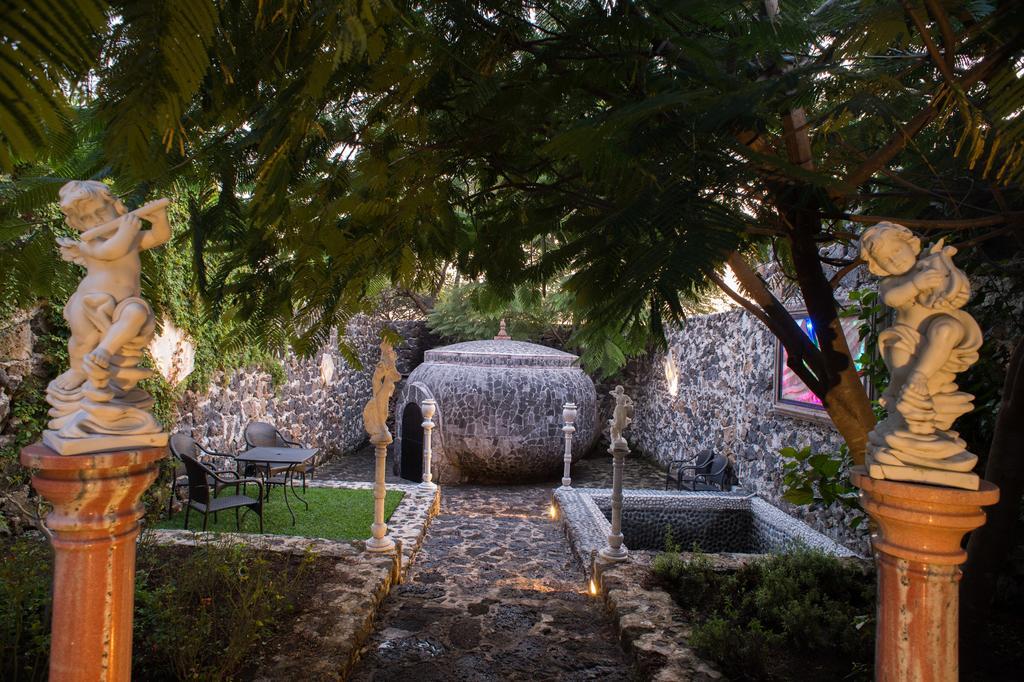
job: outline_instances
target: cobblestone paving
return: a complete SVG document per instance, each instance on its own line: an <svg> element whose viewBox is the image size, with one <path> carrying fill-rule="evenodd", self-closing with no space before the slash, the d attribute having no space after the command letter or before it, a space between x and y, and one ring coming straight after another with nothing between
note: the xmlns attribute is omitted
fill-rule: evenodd
<svg viewBox="0 0 1024 682"><path fill-rule="evenodd" d="M547 517L552 491L560 481L545 484L526 486L443 486L441 513L434 519L405 583L393 589L379 614L375 629L350 679L362 682L461 680L476 682L515 680L638 680L629 657L620 648L615 630L600 601L586 594L583 571L576 563L560 526ZM319 467L318 480L373 480L373 450L368 447ZM573 464L573 485L581 487L611 487L611 455L602 454ZM627 459L623 482L626 488L664 488L664 472L647 460ZM390 456L388 482L404 482L390 474Z"/></svg>
<svg viewBox="0 0 1024 682"><path fill-rule="evenodd" d="M586 594L582 571L576 566L561 528L546 516L551 493L547 486L511 487L448 486L443 489L442 513L435 518L406 583L394 589L386 601L375 630L351 679L359 681L428 680L632 680L637 678L600 601Z"/></svg>
<svg viewBox="0 0 1024 682"><path fill-rule="evenodd" d="M572 469L572 486L587 488L612 488L612 458L610 454L602 453L574 463ZM665 489L665 471L649 459L638 457L626 457L623 473L623 489Z"/></svg>
<svg viewBox="0 0 1024 682"><path fill-rule="evenodd" d="M373 445L367 444L354 452L346 455L339 455L316 468L315 478L325 480L373 482L374 478L375 457ZM392 475L393 455L389 450L386 462L386 483L409 483L411 482Z"/></svg>

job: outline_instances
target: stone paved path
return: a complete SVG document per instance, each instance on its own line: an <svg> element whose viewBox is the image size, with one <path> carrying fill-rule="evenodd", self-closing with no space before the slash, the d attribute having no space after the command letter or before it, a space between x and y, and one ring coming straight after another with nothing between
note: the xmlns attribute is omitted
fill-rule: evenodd
<svg viewBox="0 0 1024 682"><path fill-rule="evenodd" d="M601 602L587 594L583 571L575 562L561 527L547 516L554 482L527 486L443 486L441 513L434 519L406 582L390 593L351 679L361 682L464 680L470 682L531 680L638 680ZM321 466L316 475L322 479L372 480L372 451L368 448ZM611 487L611 457L600 456L574 464L574 485L584 487ZM662 488L664 472L644 459L628 459L624 478L626 488ZM389 475L389 482L402 481Z"/></svg>
<svg viewBox="0 0 1024 682"><path fill-rule="evenodd" d="M374 632L351 679L359 681L432 680L496 681L501 680L635 680L631 663L618 644L615 631L600 602L586 593L583 576L573 559L560 526L546 516L551 495L548 487L510 487L445 486L441 514L434 519L407 582L393 590L385 603Z"/></svg>

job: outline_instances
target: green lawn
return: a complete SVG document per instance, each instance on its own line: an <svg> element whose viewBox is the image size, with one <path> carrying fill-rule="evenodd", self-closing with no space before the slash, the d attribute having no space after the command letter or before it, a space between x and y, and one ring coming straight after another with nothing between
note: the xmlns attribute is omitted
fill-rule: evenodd
<svg viewBox="0 0 1024 682"><path fill-rule="evenodd" d="M263 511L264 533L341 540L365 539L371 536L370 525L373 521L373 490L308 488L304 496L309 504L309 510L289 493L289 500L297 520L293 527L280 488L274 488L269 501L265 501ZM218 514L218 522L214 523L211 513L206 530L217 532L236 532L234 509ZM158 529L183 529L185 510L155 524ZM258 533L258 516L243 509L239 513L243 515L241 526L242 532ZM385 519L389 519L405 493L388 490L385 500ZM194 530L201 530L203 515L193 509L189 517L189 527ZM224 495L232 493L224 491Z"/></svg>

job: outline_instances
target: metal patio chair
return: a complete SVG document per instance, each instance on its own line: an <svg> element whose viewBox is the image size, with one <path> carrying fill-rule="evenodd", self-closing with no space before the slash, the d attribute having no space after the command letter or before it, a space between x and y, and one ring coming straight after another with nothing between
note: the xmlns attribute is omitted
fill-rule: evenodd
<svg viewBox="0 0 1024 682"><path fill-rule="evenodd" d="M677 490L681 490L686 485L692 490L692 485L699 477L703 478L709 474L715 457L713 452L705 450L698 454L695 462L688 465L684 463L688 460L682 458L673 460L669 465L666 474L665 488L668 489L671 484L675 482ZM675 477L672 476L675 469Z"/></svg>
<svg viewBox="0 0 1024 682"><path fill-rule="evenodd" d="M169 448L172 455L176 460L172 483L172 489L168 512L169 514L173 512L173 502L179 489L188 487L188 482L178 480L187 474L182 456L188 455L201 462L204 457L219 457L233 459L233 455L214 451L203 447L189 435L184 433L174 433L169 440ZM237 475L237 469L216 469L207 465L214 473L225 476ZM211 478L210 482L214 489L215 497L224 486Z"/></svg>
<svg viewBox="0 0 1024 682"><path fill-rule="evenodd" d="M183 454L181 458L185 465L187 474L189 495L183 528L188 529L190 511L194 508L204 516L202 530L206 531L208 514L235 508L236 529L240 531L239 509L247 508L255 512L259 518L259 532L263 534L263 485L260 480L253 478L241 478L234 472L235 478L231 479L223 476L188 454ZM235 494L222 497L211 495L211 488L218 485L222 488L231 486L235 487ZM240 493L241 486L250 483L257 485L258 494L256 499Z"/></svg>
<svg viewBox="0 0 1024 682"><path fill-rule="evenodd" d="M697 491L726 491L732 486L733 474L730 461L726 455L716 455L706 472L695 474L691 479L683 484L688 485L690 490Z"/></svg>

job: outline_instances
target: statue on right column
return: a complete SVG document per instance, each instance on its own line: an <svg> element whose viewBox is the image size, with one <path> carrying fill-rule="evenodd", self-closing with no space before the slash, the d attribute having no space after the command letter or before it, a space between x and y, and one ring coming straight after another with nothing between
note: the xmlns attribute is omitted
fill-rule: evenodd
<svg viewBox="0 0 1024 682"><path fill-rule="evenodd" d="M954 420L973 409L973 395L958 390L955 376L978 361L983 332L972 317L962 309L971 295L967 275L951 262L956 249L940 241L921 256L921 241L906 227L885 221L866 230L861 238L861 256L872 273L882 277L878 290L882 301L895 310L894 324L879 334L879 351L890 373L890 382L880 401L888 413L869 435L867 458L868 472L871 478L934 484L973 490L979 489L979 477L972 472L978 457L966 450L966 443L952 427Z"/></svg>

